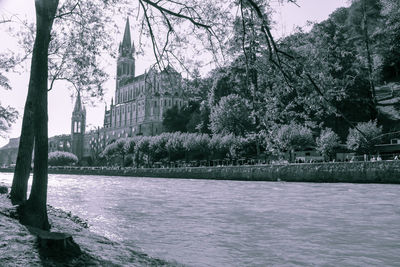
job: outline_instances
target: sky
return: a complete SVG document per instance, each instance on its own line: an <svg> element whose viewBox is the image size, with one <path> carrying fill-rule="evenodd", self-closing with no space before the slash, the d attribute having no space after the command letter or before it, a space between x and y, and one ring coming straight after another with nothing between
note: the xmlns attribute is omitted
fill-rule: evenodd
<svg viewBox="0 0 400 267"><path fill-rule="evenodd" d="M306 27L307 21L318 22L325 20L337 8L349 5L349 0L298 0L297 2L300 7L292 4L279 4L274 0L272 6L275 10L274 17L276 24L273 33L276 37L286 36L294 32L296 27ZM56 83L53 90L49 91L49 136L70 133L70 122L74 101L66 85L62 83ZM10 92L0 88L0 100L2 105L15 107L19 111L20 115L17 121L9 130L6 138L0 137L0 148L8 143L8 138L19 137L21 129L23 110L26 98L29 78L29 61L27 61L23 72L19 73L10 73L8 76L13 89ZM16 14L22 18L34 19L34 0L0 0L0 14ZM103 124L105 102L97 101L94 106L86 102L87 118L87 130L95 126L102 126ZM107 91L104 98L109 106L115 90L115 75L116 63L114 60L106 70L109 74L111 79L106 83L105 87ZM150 66L153 57L144 55L136 59L136 76L142 73ZM12 49L15 45L9 41L5 42L3 40L9 40L5 32L0 32L0 47L0 51L7 49ZM115 36L115 42L119 43L122 39L124 23L121 21L121 33ZM136 36L134 29L131 29L132 36Z"/></svg>

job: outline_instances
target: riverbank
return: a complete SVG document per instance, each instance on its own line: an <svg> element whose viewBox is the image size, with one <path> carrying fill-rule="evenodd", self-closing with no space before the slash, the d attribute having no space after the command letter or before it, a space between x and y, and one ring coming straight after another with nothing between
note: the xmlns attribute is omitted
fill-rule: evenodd
<svg viewBox="0 0 400 267"><path fill-rule="evenodd" d="M400 161L377 161L375 162L348 162L297 164L267 165L235 166L207 167L156 168L120 168L98 167L57 167L49 168L49 173L54 174L102 175L111 176L121 176L142 177L165 178L207 179L218 180L262 181L312 182L371 183L383 183L400 184ZM0 172L13 172L12 168L1 168Z"/></svg>
<svg viewBox="0 0 400 267"><path fill-rule="evenodd" d="M3 266L127 266L169 266L170 264L160 260L151 258L145 254L134 251L121 244L95 234L89 230L86 223L82 220L68 212L63 211L49 206L48 211L49 220L52 227L50 231L68 233L72 235L75 242L80 246L82 253L79 257L73 258L54 258L46 256L38 247L36 237L31 234L26 227L20 224L14 217L15 208L11 205L10 201L5 194L0 194L0 265Z"/></svg>

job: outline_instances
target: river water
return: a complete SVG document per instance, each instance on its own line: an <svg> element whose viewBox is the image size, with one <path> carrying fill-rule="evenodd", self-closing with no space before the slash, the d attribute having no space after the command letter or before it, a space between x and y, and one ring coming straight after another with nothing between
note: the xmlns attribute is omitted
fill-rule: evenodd
<svg viewBox="0 0 400 267"><path fill-rule="evenodd" d="M190 266L387 266L400 266L400 185L360 184L334 184L192 180L69 175L49 175L48 203L56 207L63 209L88 220L91 230L147 254L152 257ZM1 173L0 182L11 183L12 175Z"/></svg>

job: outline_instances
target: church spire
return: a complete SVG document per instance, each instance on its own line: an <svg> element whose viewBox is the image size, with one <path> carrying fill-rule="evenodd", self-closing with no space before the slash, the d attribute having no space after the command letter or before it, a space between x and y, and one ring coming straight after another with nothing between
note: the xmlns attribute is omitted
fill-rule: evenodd
<svg viewBox="0 0 400 267"><path fill-rule="evenodd" d="M124 35L122 43L122 45L125 49L126 48L130 49L131 47L131 38L130 31L129 16L126 21L125 29L124 31Z"/></svg>
<svg viewBox="0 0 400 267"><path fill-rule="evenodd" d="M78 91L73 112L72 111L71 126L71 152L78 157L79 161L83 159L84 153L84 138L86 123L86 111L81 101L80 91Z"/></svg>
<svg viewBox="0 0 400 267"><path fill-rule="evenodd" d="M81 101L80 92L79 90L78 93L74 108L74 112L77 112L82 111L82 105Z"/></svg>
<svg viewBox="0 0 400 267"><path fill-rule="evenodd" d="M131 42L130 26L129 19L127 17L124 33L123 39L119 47L119 53L117 61L117 75L116 84L117 90L121 86L132 80L135 76L135 69L134 46ZM116 104L121 103L118 97L119 93L116 92Z"/></svg>

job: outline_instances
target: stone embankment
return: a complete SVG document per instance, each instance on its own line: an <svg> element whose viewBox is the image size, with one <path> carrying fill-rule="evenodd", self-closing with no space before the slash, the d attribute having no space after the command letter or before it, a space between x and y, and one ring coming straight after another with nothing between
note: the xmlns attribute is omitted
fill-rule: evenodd
<svg viewBox="0 0 400 267"><path fill-rule="evenodd" d="M221 180L262 181L312 182L337 182L360 183L400 183L400 161L379 161L375 162L352 162L324 163L300 164L264 165L240 166L202 167L160 168L121 168L99 167L53 167L49 169L49 173L58 174L102 175L113 176L149 177L166 178L210 179ZM14 170L2 168L0 171L7 172Z"/></svg>

